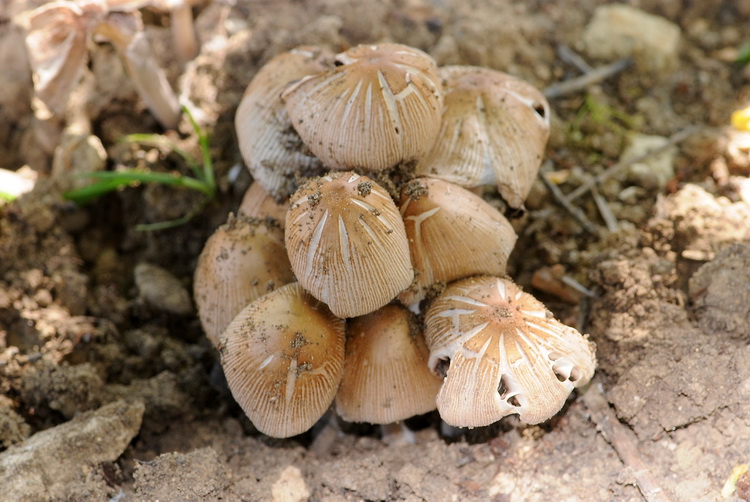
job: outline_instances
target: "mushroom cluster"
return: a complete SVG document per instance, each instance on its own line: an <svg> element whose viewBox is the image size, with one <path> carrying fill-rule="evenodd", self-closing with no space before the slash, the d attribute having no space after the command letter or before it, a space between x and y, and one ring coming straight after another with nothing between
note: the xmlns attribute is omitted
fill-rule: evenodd
<svg viewBox="0 0 750 502"><path fill-rule="evenodd" d="M243 96L235 120L241 153L254 179L237 213L209 239L199 260L194 282L196 303L205 332L219 350L230 390L261 433L283 438L309 429L333 403L343 420L386 424L437 409L445 422L458 427L483 426L515 412L527 423L543 422L561 409L572 389L589 381L595 369L594 347L587 337L557 321L542 304L506 278L506 263L518 237L505 216L470 189L489 183L496 184L510 214L520 212L539 168L549 132L549 108L541 93L518 78L490 69L464 66L438 67L431 57L418 49L392 43L357 46L335 56L315 47L301 47L273 58L257 74Z"/></svg>

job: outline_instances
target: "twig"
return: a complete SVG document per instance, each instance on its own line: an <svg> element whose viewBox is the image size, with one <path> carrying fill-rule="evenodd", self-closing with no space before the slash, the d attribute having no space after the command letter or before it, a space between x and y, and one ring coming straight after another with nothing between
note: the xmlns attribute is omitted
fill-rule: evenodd
<svg viewBox="0 0 750 502"><path fill-rule="evenodd" d="M574 66L584 74L592 72L595 69L587 63L584 59L566 45L560 44L557 51L561 60Z"/></svg>
<svg viewBox="0 0 750 502"><path fill-rule="evenodd" d="M611 232L617 232L618 228L618 222L605 198L599 193L598 189L594 186L591 190L595 203L606 225L607 229Z"/></svg>
<svg viewBox="0 0 750 502"><path fill-rule="evenodd" d="M552 99L574 93L600 82L624 70L631 64L631 60L626 58L618 60L612 63L597 68L578 77L556 84L549 86L543 90L544 96L548 99Z"/></svg>
<svg viewBox="0 0 750 502"><path fill-rule="evenodd" d="M600 383L593 381L582 395L582 399L590 414L591 419L604 439L611 445L625 465L633 473L637 486L643 497L648 502L674 502L672 494L661 487L651 471L650 467L645 463L638 450L637 441L633 433L618 420L605 397Z"/></svg>
<svg viewBox="0 0 750 502"><path fill-rule="evenodd" d="M560 205L574 217L586 232L596 235L600 233L600 228L589 220L581 209L573 205L562 192L559 187L550 181L545 172L546 171L545 167L550 166L549 160L541 170L539 174L542 181L547 188Z"/></svg>
<svg viewBox="0 0 750 502"><path fill-rule="evenodd" d="M583 195L594 187L632 165L637 163L642 162L650 157L661 153L671 147L683 141L693 134L702 129L697 126L691 126L675 133L663 144L637 157L625 160L613 165L598 175L592 178L574 190L566 196L567 201L571 202Z"/></svg>

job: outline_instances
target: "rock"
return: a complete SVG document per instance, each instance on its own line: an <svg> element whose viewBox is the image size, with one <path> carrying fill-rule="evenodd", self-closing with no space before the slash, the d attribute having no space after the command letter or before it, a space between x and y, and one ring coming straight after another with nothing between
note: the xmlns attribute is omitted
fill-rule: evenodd
<svg viewBox="0 0 750 502"><path fill-rule="evenodd" d="M650 156L643 161L633 164L628 168L627 175L629 181L643 188L662 191L666 186L667 182L674 176L674 160L677 150L676 146L671 146L661 153ZM666 144L669 140L665 137L640 134L632 134L629 139L629 143L620 158L620 162L628 161Z"/></svg>
<svg viewBox="0 0 750 502"><path fill-rule="evenodd" d="M719 333L736 338L750 340L750 244L738 242L730 245L718 252L713 260L705 264L689 279L689 293L696 317L706 333Z"/></svg>
<svg viewBox="0 0 750 502"><path fill-rule="evenodd" d="M216 495L225 491L228 483L225 467L220 460L216 451L211 446L186 453L175 452L162 454L152 461L145 463L137 463L134 474L135 482L135 496L133 500L139 502L177 500L188 502L198 501L217 500ZM228 500L237 500L232 497Z"/></svg>
<svg viewBox="0 0 750 502"><path fill-rule="evenodd" d="M86 479L91 470L103 462L111 462L117 459L140 430L144 406L141 402L117 401L92 412L82 414L70 421L56 427L40 432L21 444L11 447L0 455L0 483L3 500L12 500L16 502L27 502L43 500L75 500L69 497Z"/></svg>
<svg viewBox="0 0 750 502"><path fill-rule="evenodd" d="M79 133L69 128L64 130L59 145L55 148L52 166L52 176L59 181L63 190L78 189L92 184L92 180L84 175L104 170L107 158L107 153L100 139L96 136L85 133Z"/></svg>
<svg viewBox="0 0 750 502"><path fill-rule="evenodd" d="M4 397L0 395L0 448L7 448L12 445L21 441L29 435L31 428L17 412L12 407L10 399Z"/></svg>
<svg viewBox="0 0 750 502"><path fill-rule="evenodd" d="M652 15L630 6L619 5L604 5L597 8L592 19L585 29L583 36L583 42L586 53L591 57L608 60L632 56L645 71L663 72L674 68L678 62L678 53L681 31L678 26L661 17Z"/></svg>
<svg viewBox="0 0 750 502"><path fill-rule="evenodd" d="M188 315L193 312L193 308L189 293L179 280L168 271L160 267L146 263L139 263L135 268L134 275L141 299L146 303L159 310L180 315Z"/></svg>
<svg viewBox="0 0 750 502"><path fill-rule="evenodd" d="M308 500L310 496L309 490L306 485L305 481L299 468L289 465L281 472L279 477L272 487L272 496L274 502L303 502Z"/></svg>

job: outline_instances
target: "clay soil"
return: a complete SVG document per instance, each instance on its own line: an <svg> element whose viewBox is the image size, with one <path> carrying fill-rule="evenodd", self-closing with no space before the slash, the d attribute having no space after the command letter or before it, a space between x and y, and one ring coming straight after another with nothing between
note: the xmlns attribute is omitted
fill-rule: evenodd
<svg viewBox="0 0 750 502"><path fill-rule="evenodd" d="M80 208L60 196L71 184L71 170L50 174L53 158L40 144L31 106L31 77L11 15L42 2L13 2L0 9L0 167L15 170L26 165L40 174L35 190L0 207L0 500L227 501L347 501L352 500L457 501L750 500L750 475L738 476L733 490L721 491L734 469L750 461L750 141L729 126L730 113L750 99L750 69L734 61L750 36L750 3L743 0L641 0L629 4L674 23L682 31L679 51L665 68L656 70L639 63L596 85L550 100L553 118L545 172L567 194L616 163L633 133L668 137L690 125L699 128L671 151L669 179L662 183L627 168L598 185L596 193L606 204L616 225L608 230L591 191L573 202L596 228L590 232L552 197L540 180L533 188L524 217L514 223L520 236L508 273L543 301L563 321L585 331L598 346L598 370L592 385L574 394L559 415L536 427L510 417L482 430L449 430L434 413L410 420L416 444L404 444L368 425L351 425L329 416L307 434L282 441L256 432L227 391L215 353L192 310L171 309L137 286L133 273L139 262L163 266L179 283L160 287L190 290L197 258L209 234L235 210L251 178L242 166L231 121L243 90L260 66L275 54L301 44L318 44L337 51L358 43L388 40L412 45L431 53L441 65L461 63L487 66L518 75L542 89L581 74L558 50L566 45L595 67L612 61L588 57L580 39L600 0L529 1L329 0L289 1L240 0L195 7L203 52L183 70L170 54L169 16L145 10L144 23L172 82L195 107L197 118L209 133L219 186L219 197L185 226L154 232L137 232L135 225L178 217L201 202L200 194L168 187L142 186L121 190ZM137 96L110 44L92 41L87 75L91 88L84 109L106 152L106 168L123 166L188 172L177 156L148 147L117 143L125 133L163 133ZM587 296L555 280L538 281L549 267L589 290ZM196 153L198 149L185 119L171 138ZM88 156L61 164L85 170ZM485 190L487 201L498 202L497 192Z"/></svg>

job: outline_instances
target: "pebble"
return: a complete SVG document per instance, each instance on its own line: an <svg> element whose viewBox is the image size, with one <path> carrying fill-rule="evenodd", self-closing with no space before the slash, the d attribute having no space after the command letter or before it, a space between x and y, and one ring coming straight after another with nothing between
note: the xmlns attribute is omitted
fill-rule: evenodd
<svg viewBox="0 0 750 502"><path fill-rule="evenodd" d="M664 18L649 14L643 11L627 5L616 4L597 7L592 19L585 29L582 40L586 53L591 57L610 61L625 57L632 57L645 71L662 72L675 68L679 60L678 55L681 31L677 25Z"/></svg>
<svg viewBox="0 0 750 502"><path fill-rule="evenodd" d="M152 264L141 262L135 267L134 278L139 291L140 298L149 305L159 310L180 315L188 315L193 312L193 308L189 293L179 280L167 270Z"/></svg>
<svg viewBox="0 0 750 502"><path fill-rule="evenodd" d="M671 146L661 153L649 156L644 160L631 165L626 172L628 180L638 186L653 190L664 190L668 182L674 175L674 160L677 150L676 146ZM642 134L632 134L629 138L629 143L620 158L621 162L638 157L667 143L669 138Z"/></svg>

